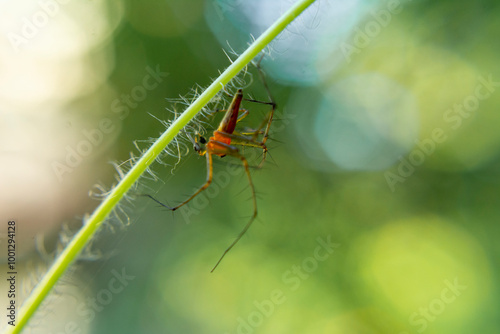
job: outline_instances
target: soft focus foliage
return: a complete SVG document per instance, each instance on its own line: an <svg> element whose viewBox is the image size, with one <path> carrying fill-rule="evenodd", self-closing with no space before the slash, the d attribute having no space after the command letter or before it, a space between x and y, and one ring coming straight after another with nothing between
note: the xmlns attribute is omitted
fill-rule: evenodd
<svg viewBox="0 0 500 334"><path fill-rule="evenodd" d="M269 142L271 156L263 169L252 171L258 196L259 218L212 275L209 270L251 215L250 191L243 170L217 158L212 186L188 207L173 214L142 197L124 209L131 224L125 229L113 222L92 246L103 255L98 260L81 263L60 295L67 297L68 316L51 322L50 332L63 332L71 320L88 333L327 333L358 334L387 333L498 333L498 243L500 154L500 80L498 44L500 6L496 1L360 0L319 0L272 45L262 64L278 110ZM16 2L0 1L0 46L1 178L2 220L16 209L26 226L21 244L28 262L36 234L45 234L48 249L63 221L76 230L79 218L97 204L87 196L95 183L108 189L114 181L112 161L127 161L135 140L147 140L165 129L160 121L174 117L167 109L181 111L185 103L172 104L167 98L190 97L197 85L206 86L229 62L223 50L233 58L294 2L240 0L69 2L43 6L35 1ZM198 158L190 146L179 146L180 155L190 151L171 172L177 160L171 156L152 168L161 181L144 180L142 186L160 199L176 205L205 180L205 158ZM254 70L252 83L247 74L245 91L261 101L268 98ZM244 101L244 107L252 112L244 126L258 125L266 108ZM123 282L116 278L123 270L134 279ZM67 165L72 171L60 170L54 162Z"/></svg>

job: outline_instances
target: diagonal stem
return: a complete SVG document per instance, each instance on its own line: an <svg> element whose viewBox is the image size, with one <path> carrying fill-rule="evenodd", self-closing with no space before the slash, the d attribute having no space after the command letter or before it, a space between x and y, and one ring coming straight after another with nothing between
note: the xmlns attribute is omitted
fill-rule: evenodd
<svg viewBox="0 0 500 334"><path fill-rule="evenodd" d="M23 304L20 310L16 326L8 326L5 333L20 333L41 304L69 266L77 257L96 231L126 193L155 159L159 156L164 149L200 110L234 77L301 13L316 0L299 0L271 26L206 89L171 125L144 154L96 209L81 229L54 262L48 271Z"/></svg>

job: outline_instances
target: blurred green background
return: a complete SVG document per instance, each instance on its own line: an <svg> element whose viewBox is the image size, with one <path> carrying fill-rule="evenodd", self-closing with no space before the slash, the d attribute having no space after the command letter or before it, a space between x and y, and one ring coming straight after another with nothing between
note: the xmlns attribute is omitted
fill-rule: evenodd
<svg viewBox="0 0 500 334"><path fill-rule="evenodd" d="M251 170L258 196L259 218L213 274L210 270L247 221L252 209L248 184L243 170L215 157L213 185L187 209L172 214L144 197L131 200L100 232L87 256L74 267L32 326L35 333L69 333L76 328L82 333L395 333L499 333L497 277L499 204L500 140L498 105L500 101L499 26L500 5L497 1L317 1L271 45L261 65L278 108L269 143L270 157L262 170ZM55 200L50 209L26 210L38 216L36 235L45 234L44 246L49 254L58 238L78 229L82 217L99 203L88 198L89 188L95 194L113 185L115 170L110 161L121 163L137 152L133 142L157 137L174 115L166 109L182 111L183 103L173 104L170 99L184 96L190 101L197 86L205 87L230 63L224 52L239 54L294 1L147 1L103 2L0 2L4 12L17 19L3 20L1 100L5 124L19 124L18 135L33 139L9 147L16 153L38 151L30 164L46 172L42 186L27 185L22 196L33 193L32 202L47 201L46 190ZM165 157L168 166L154 163L152 170L160 180L142 179L134 194L145 191L173 205L183 200L206 179L205 159L190 150L172 172L176 157ZM25 256L27 280L33 284L44 265L32 259L41 255L40 245ZM267 98L254 68L245 79L245 92L263 101ZM255 112L244 123L250 126L260 122L267 109L244 101L244 107ZM69 166L70 149L87 152ZM205 128L209 132L218 124L216 119ZM51 225L64 223L66 233ZM17 158L7 157L12 166ZM93 142L89 149L82 141Z"/></svg>

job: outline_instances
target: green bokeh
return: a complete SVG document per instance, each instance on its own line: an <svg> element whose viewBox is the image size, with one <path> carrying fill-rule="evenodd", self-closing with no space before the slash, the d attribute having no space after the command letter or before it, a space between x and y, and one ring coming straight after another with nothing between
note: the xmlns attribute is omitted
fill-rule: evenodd
<svg viewBox="0 0 500 334"><path fill-rule="evenodd" d="M214 182L208 206L199 201L187 220L183 212L170 213L144 197L124 206L132 223L126 229L102 233L95 246L107 257L78 267L91 282L91 296L106 287L111 277L110 270L123 268L136 278L104 308L90 325L93 333L420 333L498 333L498 257L497 239L500 210L498 191L500 141L498 107L500 93L494 92L458 130L445 129L448 139L392 191L387 182L387 172L398 174L398 160L387 171L342 171L316 146L321 137L309 131L322 97L335 83L351 76L377 72L400 84L415 97L419 112L419 139L429 138L436 127L445 127L442 112L474 91L478 76L500 79L498 37L500 8L496 2L413 1L350 63L340 67L315 86L289 87L267 78L280 112L284 110L293 117L278 119L273 125L284 128L271 136L269 161L262 170L251 170L258 196L259 215L257 221L212 275L209 270L245 224L252 211L249 186L241 168L226 184ZM162 119L171 119L172 103L166 99L186 95L197 85L204 87L229 63L217 38L209 29L204 14L211 1L151 1L124 1L125 14L119 27L107 43L114 66L106 84L114 88L116 96L129 93L144 77L146 67L160 67L169 76L126 116L109 160L125 161L134 150L133 141L157 136L165 127L148 113ZM142 180L140 190L148 189L170 205L182 201L205 180L205 159L191 152L175 169L157 164L152 168L161 181ZM316 258L318 239L329 239L338 246L323 261ZM244 102L247 109L260 110L246 124L258 123L266 108ZM224 159L214 165L214 174L224 179L229 174ZM254 83L249 90L258 98L266 98L254 71ZM443 291L457 279L465 288L456 293ZM106 95L97 90L88 100ZM430 309L431 319L421 314L422 309ZM235 29L227 19L227 31ZM102 182L108 185L114 181L111 177ZM238 14L237 8L223 15ZM238 41L243 47L250 40Z"/></svg>
<svg viewBox="0 0 500 334"><path fill-rule="evenodd" d="M242 227L251 211L248 188L242 171L187 223L181 214L172 215L141 199L139 206L148 205L127 232L126 241L118 244L119 256L109 262L119 261L138 276L132 287L120 298L123 302L114 304L103 313L95 327L103 331L140 332L147 327L149 332L216 333L233 333L249 331L257 333L391 333L408 332L447 333L494 332L499 330L494 321L496 305L493 262L497 254L493 239L499 214L496 190L498 170L497 152L477 169L461 168L448 150L459 150L470 161L488 146L481 115L497 103L489 99L477 117L434 154L392 193L387 185L383 173L316 172L310 169L300 142L312 143L292 130L301 124L290 125L270 142L273 163L252 174L259 197L259 219L213 275L209 270L222 251ZM470 91L466 86L462 92L448 89L458 80L474 84L477 73L494 73L496 67L484 65L498 54L485 47L492 44L498 31L488 26L492 13L475 5L423 1L408 7L379 37L379 43L364 51L354 63L340 70L343 76L377 70L404 83L417 98L421 112L421 137L438 124L428 110L440 110ZM161 98L185 93L196 83L204 86L227 62L219 45L206 27L202 17L190 21L190 26L172 36L154 37L142 33L135 27L149 20L134 15L133 25L127 22L115 39L117 65L112 80L118 85L127 85L121 79L134 68L141 72L143 65L130 63L138 49L133 45L141 45L143 62L163 65L170 75L156 103L163 107ZM191 157L170 176L168 169L154 168L161 178L169 179L163 186L155 182L149 186L161 188L158 196L171 202L180 201L205 179L204 160ZM126 122L122 137L125 153L129 140L150 136L149 123L155 123L146 114L152 107L141 106ZM306 259L314 255L318 237L329 237L340 246L324 261L320 261L311 273L286 275L295 266L303 266ZM455 278L467 288L449 304L440 302L442 292ZM268 315L257 308L277 290L283 293L284 303L274 305ZM286 107L287 95L301 92L300 88L291 90L273 84L272 88L280 108ZM412 54L402 67L396 66L406 46L414 40ZM430 306L436 315L430 320L419 314L410 320L412 314ZM476 34L470 35L456 27L473 27ZM215 174L226 168L225 163L215 164ZM293 276L299 280L298 287L285 280ZM461 71L473 71L468 80ZM314 116L312 109L299 111ZM482 54L472 51L484 47Z"/></svg>

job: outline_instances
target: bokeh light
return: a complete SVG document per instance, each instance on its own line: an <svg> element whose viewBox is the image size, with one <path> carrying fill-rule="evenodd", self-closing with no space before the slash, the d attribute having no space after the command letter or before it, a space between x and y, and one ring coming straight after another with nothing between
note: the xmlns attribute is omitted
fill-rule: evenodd
<svg viewBox="0 0 500 334"><path fill-rule="evenodd" d="M414 144L413 139L417 136L419 125L416 103L414 97L400 85L379 74L373 73L368 73L364 75L350 77L337 83L326 91L317 115L309 115L316 118L313 131L316 142L310 145L318 144L329 158L341 168L351 170L378 170L387 168L396 162L399 157L408 153Z"/></svg>

